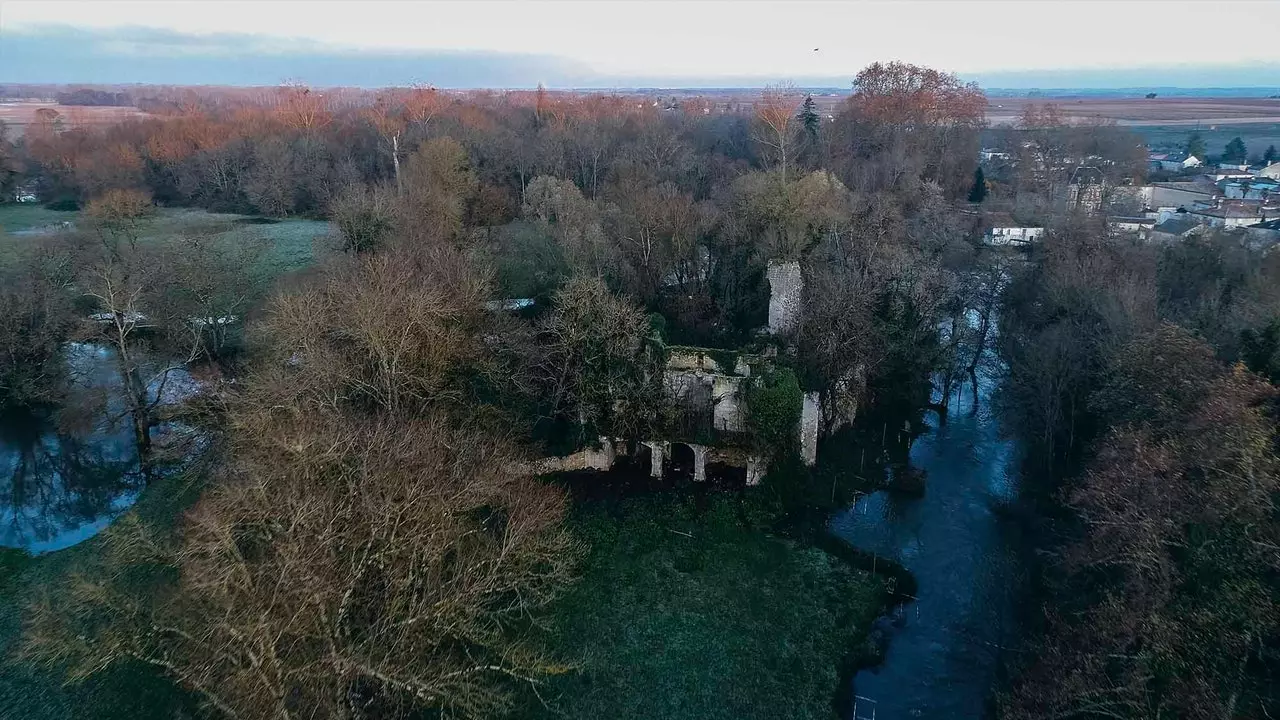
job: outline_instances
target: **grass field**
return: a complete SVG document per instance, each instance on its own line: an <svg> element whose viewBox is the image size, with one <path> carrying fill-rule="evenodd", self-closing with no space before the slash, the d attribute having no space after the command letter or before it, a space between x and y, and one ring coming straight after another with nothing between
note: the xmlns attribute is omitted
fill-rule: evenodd
<svg viewBox="0 0 1280 720"><path fill-rule="evenodd" d="M558 608L554 649L559 656L577 664L577 669L556 679L543 695L551 707L547 717L631 719L834 718L842 661L866 651L866 630L886 605L883 580L852 567L822 550L777 537L743 523L733 497L719 494L699 504L687 497L633 499L609 510L590 505L579 507L570 527L591 546L581 582Z"/></svg>
<svg viewBox="0 0 1280 720"><path fill-rule="evenodd" d="M1115 120L1118 124L1128 126L1176 125L1183 126L1269 122L1274 123L1280 122L1280 99L1266 98L1227 98L1181 97L1174 98L1052 97L994 97L989 100L986 114L988 122L993 125L1009 124L1017 121L1026 106L1052 103L1059 106L1066 117L1079 119L1100 118Z"/></svg>
<svg viewBox="0 0 1280 720"><path fill-rule="evenodd" d="M1239 136L1246 143L1250 156L1261 155L1268 145L1280 146L1280 98L1211 98L1189 97L1166 98L1050 97L994 97L989 100L986 117L992 127L1016 124L1027 105L1057 104L1068 119L1078 122L1099 118L1110 120L1137 133L1152 147L1158 149L1174 149L1184 147L1191 132L1199 132L1210 155L1220 154L1230 140Z"/></svg>
<svg viewBox="0 0 1280 720"><path fill-rule="evenodd" d="M325 221L298 219L275 220L231 214L211 213L202 210L168 208L160 210L154 218L148 221L142 239L157 242L179 237L205 236L227 245L258 240L266 241L267 249L255 272L255 280L268 281L285 273L308 266L330 240L331 225ZM0 262L24 244L38 242L59 232L61 223L69 222L74 226L81 223L81 214L77 212L53 211L34 204L9 204L0 205Z"/></svg>
<svg viewBox="0 0 1280 720"><path fill-rule="evenodd" d="M1208 125L1201 127L1172 126L1168 125L1134 126L1129 129L1142 135L1151 147L1160 149L1184 148L1188 138L1192 132L1198 132L1204 141L1208 152L1214 155L1222 153L1227 143L1239 136L1245 143L1250 157L1262 154L1270 144L1280 148L1280 123L1249 123L1228 125Z"/></svg>

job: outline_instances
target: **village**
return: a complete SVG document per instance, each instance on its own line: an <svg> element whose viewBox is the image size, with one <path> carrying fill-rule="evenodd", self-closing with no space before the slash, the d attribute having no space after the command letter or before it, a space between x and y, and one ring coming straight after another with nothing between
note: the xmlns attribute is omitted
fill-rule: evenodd
<svg viewBox="0 0 1280 720"><path fill-rule="evenodd" d="M1053 212L1080 213L1104 218L1112 236L1165 244L1213 231L1240 234L1249 245L1266 250L1280 240L1280 164L1269 151L1265 161L1252 163L1220 161L1212 165L1192 153L1147 151L1146 183L1132 176L1108 172L1112 159L1093 156L1085 158L1063 157L1056 163L1041 160L1037 173L1049 176L1050 213L1041 213L1036 222L1015 220L1017 213L985 212L981 221L983 243L993 246L1025 246L1042 238L1046 230L1042 217ZM993 148L983 148L979 160L988 175L1006 172L1020 163L1019 155ZM1023 150L1034 150L1033 141L1024 141ZM1020 156L1040 159L1040 153L1028 152Z"/></svg>

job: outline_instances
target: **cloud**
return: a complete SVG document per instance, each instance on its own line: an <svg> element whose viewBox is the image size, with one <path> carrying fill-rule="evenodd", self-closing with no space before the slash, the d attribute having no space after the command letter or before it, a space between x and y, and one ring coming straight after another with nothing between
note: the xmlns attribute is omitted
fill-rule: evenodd
<svg viewBox="0 0 1280 720"><path fill-rule="evenodd" d="M554 56L486 52L343 50L309 40L226 33L196 35L155 28L136 27L90 30L61 26L8 30L0 47L0 82L37 83L272 85L290 78L321 86L359 86L370 87L427 82L446 88L487 87L534 87L540 82L557 86L568 86L590 76L582 66Z"/></svg>
<svg viewBox="0 0 1280 720"><path fill-rule="evenodd" d="M319 86L375 87L427 82L443 88L532 88L540 82L555 88L742 88L789 80L802 87L849 90L856 67L847 75L778 76L603 73L580 62L549 54L446 50L347 49L311 39L236 33L193 34L152 27L126 27L91 29L47 25L5 29L0 48L0 82L29 83L272 85L291 79ZM963 74L986 88L1065 88L1272 87L1277 83L1274 64L1002 71Z"/></svg>

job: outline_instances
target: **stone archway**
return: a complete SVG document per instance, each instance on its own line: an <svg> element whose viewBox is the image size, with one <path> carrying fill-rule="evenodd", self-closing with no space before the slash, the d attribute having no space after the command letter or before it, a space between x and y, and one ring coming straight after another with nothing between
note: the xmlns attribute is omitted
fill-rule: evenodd
<svg viewBox="0 0 1280 720"><path fill-rule="evenodd" d="M670 462L667 474L670 480L676 483L687 483L695 480L698 467L697 454L690 444L677 442L670 445Z"/></svg>

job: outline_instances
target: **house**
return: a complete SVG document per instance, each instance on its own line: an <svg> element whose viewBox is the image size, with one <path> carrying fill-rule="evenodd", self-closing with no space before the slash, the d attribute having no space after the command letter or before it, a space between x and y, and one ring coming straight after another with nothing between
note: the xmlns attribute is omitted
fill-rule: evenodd
<svg viewBox="0 0 1280 720"><path fill-rule="evenodd" d="M1115 232L1135 233L1141 236L1146 236L1158 223L1157 218L1149 217L1145 216L1114 216L1108 217L1108 226Z"/></svg>
<svg viewBox="0 0 1280 720"><path fill-rule="evenodd" d="M1280 161L1266 166L1256 171L1255 176L1258 177L1263 177L1280 180Z"/></svg>
<svg viewBox="0 0 1280 720"><path fill-rule="evenodd" d="M34 187L27 185L18 185L14 190L13 198L14 202L21 203L31 203L38 202L38 196Z"/></svg>
<svg viewBox="0 0 1280 720"><path fill-rule="evenodd" d="M1012 157L1009 153L1000 151L992 148L983 148L980 152L980 161L987 162L997 159L1002 160L1007 160Z"/></svg>
<svg viewBox="0 0 1280 720"><path fill-rule="evenodd" d="M1221 165L1205 174L1211 178L1215 183L1227 179L1245 179L1254 177L1254 174L1245 167L1231 166Z"/></svg>
<svg viewBox="0 0 1280 720"><path fill-rule="evenodd" d="M1280 242L1280 219L1270 220L1246 227L1245 231L1250 245L1256 248L1269 246Z"/></svg>
<svg viewBox="0 0 1280 720"><path fill-rule="evenodd" d="M1254 178L1247 180L1239 180L1229 181L1225 180L1218 185L1226 199L1259 200L1264 200L1273 195L1280 194L1280 181L1273 180L1268 178Z"/></svg>
<svg viewBox="0 0 1280 720"><path fill-rule="evenodd" d="M1043 236L1045 228L1041 227L1024 226L1009 224L993 225L984 235L983 242L988 245L994 246L1027 245Z"/></svg>
<svg viewBox="0 0 1280 720"><path fill-rule="evenodd" d="M1099 168L1090 166L1077 167L1072 173L1067 188L1067 208L1095 212L1102 208L1105 190L1105 178Z"/></svg>
<svg viewBox="0 0 1280 720"><path fill-rule="evenodd" d="M1193 220L1185 218L1173 218L1161 222L1153 227L1150 233L1150 239L1155 242L1171 243L1203 233L1205 226Z"/></svg>
<svg viewBox="0 0 1280 720"><path fill-rule="evenodd" d="M1187 214L1191 219L1208 225L1212 227L1231 228L1258 224L1266 220L1260 203L1245 201L1227 201L1216 207L1189 210Z"/></svg>
<svg viewBox="0 0 1280 720"><path fill-rule="evenodd" d="M1180 153L1169 155L1159 161L1160 169L1172 172L1177 172L1188 169L1198 167L1202 165L1202 161L1195 156Z"/></svg>
<svg viewBox="0 0 1280 720"><path fill-rule="evenodd" d="M1169 208L1173 209L1184 208L1189 209L1198 205L1208 206L1213 204L1215 188L1210 184L1189 182L1187 183L1155 183L1149 186L1141 186L1136 189L1140 203L1145 206L1156 209Z"/></svg>

